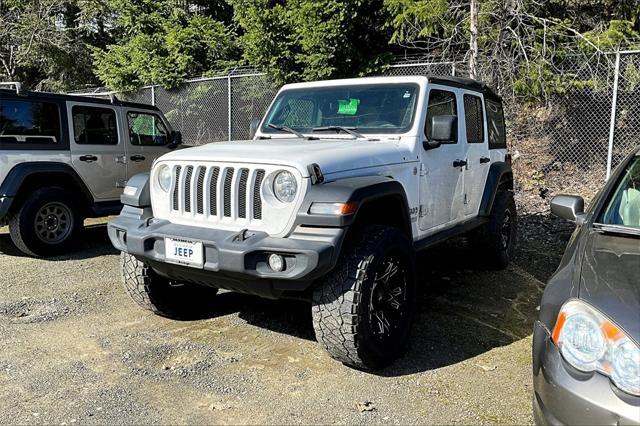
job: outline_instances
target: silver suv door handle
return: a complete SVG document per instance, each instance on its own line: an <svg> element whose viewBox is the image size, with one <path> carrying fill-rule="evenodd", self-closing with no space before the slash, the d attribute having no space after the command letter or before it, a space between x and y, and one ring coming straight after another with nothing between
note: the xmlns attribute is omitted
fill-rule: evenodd
<svg viewBox="0 0 640 426"><path fill-rule="evenodd" d="M79 157L80 162L81 161L90 163L98 160L98 157L94 155L83 155Z"/></svg>
<svg viewBox="0 0 640 426"><path fill-rule="evenodd" d="M491 161L491 159L487 157L481 157L479 161L480 161L480 165L481 164L487 163Z"/></svg>
<svg viewBox="0 0 640 426"><path fill-rule="evenodd" d="M142 155L132 155L130 158L131 161L136 162L141 162L145 160L145 157Z"/></svg>
<svg viewBox="0 0 640 426"><path fill-rule="evenodd" d="M453 167L464 167L468 164L466 160L462 160L456 159L457 160L453 161Z"/></svg>

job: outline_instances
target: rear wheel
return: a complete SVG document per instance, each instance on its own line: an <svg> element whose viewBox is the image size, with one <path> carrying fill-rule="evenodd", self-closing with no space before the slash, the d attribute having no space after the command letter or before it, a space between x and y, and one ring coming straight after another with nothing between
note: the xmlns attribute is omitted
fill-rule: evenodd
<svg viewBox="0 0 640 426"><path fill-rule="evenodd" d="M121 252L121 270L123 284L129 295L138 305L161 316L176 319L191 319L200 318L209 310L213 298L217 292L216 288L184 283L177 283L159 275L149 266L128 253Z"/></svg>
<svg viewBox="0 0 640 426"><path fill-rule="evenodd" d="M78 212L78 208L70 193L60 188L43 188L37 190L27 198L13 214L9 222L10 236L17 248L26 254L33 256L50 256L64 253L70 246L82 226L83 221Z"/></svg>
<svg viewBox="0 0 640 426"><path fill-rule="evenodd" d="M471 237L474 247L483 257L490 268L503 269L507 267L515 251L517 228L517 213L513 193L509 191L500 191L496 196L492 210L489 218L489 222L479 230L474 233Z"/></svg>
<svg viewBox="0 0 640 426"><path fill-rule="evenodd" d="M348 365L365 369L376 369L389 364L403 353L407 342L414 310L415 288L413 249L409 242L397 228L372 225L362 230L346 245L341 261L315 290L313 296L313 322L317 340L329 353L332 357Z"/></svg>

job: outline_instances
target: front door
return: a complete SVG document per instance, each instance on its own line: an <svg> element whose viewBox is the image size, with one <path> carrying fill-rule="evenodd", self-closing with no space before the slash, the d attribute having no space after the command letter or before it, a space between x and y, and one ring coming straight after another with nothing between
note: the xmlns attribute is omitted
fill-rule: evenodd
<svg viewBox="0 0 640 426"><path fill-rule="evenodd" d="M128 140L126 145L127 167L127 176L129 178L138 173L149 172L155 159L170 151L167 146L170 142L170 133L167 126L159 114L152 111L147 111L128 108L125 110L124 119L126 123L126 136Z"/></svg>
<svg viewBox="0 0 640 426"><path fill-rule="evenodd" d="M451 225L463 219L464 170L463 166L456 166L455 161L465 159L465 147L464 140L458 139L442 144L437 148L422 151L422 161L420 173L420 195L419 224L421 231ZM429 90L424 139L429 135L432 117L440 115L451 115L458 116L458 111L461 110L459 90L448 87L433 85ZM458 119L458 136L462 126Z"/></svg>
<svg viewBox="0 0 640 426"><path fill-rule="evenodd" d="M71 160L74 168L78 173L97 201L103 201L118 200L126 179L126 166L124 158L124 143L119 136L122 125L118 112L115 108L108 105L100 105L78 102L67 102L67 106L71 136Z"/></svg>
<svg viewBox="0 0 640 426"><path fill-rule="evenodd" d="M464 174L464 182L465 193L463 197L464 210L466 216L473 216L477 215L487 178L491 162L488 144L488 133L485 125L486 121L486 112L484 112L482 95L472 92L463 93L464 119L466 138L466 148L467 152L466 157L467 165Z"/></svg>

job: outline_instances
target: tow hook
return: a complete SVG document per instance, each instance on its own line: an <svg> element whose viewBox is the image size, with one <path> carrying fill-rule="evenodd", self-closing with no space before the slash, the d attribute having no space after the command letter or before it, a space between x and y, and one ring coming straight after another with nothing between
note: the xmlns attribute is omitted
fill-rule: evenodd
<svg viewBox="0 0 640 426"><path fill-rule="evenodd" d="M232 241L235 242L242 242L255 235L255 233L247 231L249 230L247 229L243 229L233 237Z"/></svg>

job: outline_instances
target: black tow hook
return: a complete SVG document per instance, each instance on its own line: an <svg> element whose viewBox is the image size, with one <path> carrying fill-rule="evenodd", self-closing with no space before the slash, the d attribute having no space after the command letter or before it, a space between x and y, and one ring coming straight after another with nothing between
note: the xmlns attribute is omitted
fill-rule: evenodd
<svg viewBox="0 0 640 426"><path fill-rule="evenodd" d="M248 229L243 229L233 237L233 241L236 242L242 242L255 235L255 233L251 232L250 233Z"/></svg>

